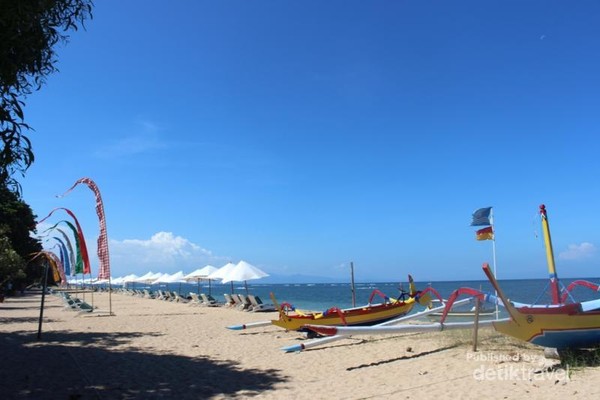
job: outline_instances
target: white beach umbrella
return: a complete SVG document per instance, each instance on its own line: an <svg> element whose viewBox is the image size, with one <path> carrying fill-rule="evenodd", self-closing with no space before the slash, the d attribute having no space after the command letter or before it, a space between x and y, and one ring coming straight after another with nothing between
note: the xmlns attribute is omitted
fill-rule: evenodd
<svg viewBox="0 0 600 400"><path fill-rule="evenodd" d="M122 280L117 284L125 285L125 287L127 283L132 282L136 279L138 278L138 276L134 274L130 274L122 278Z"/></svg>
<svg viewBox="0 0 600 400"><path fill-rule="evenodd" d="M150 284L155 280L166 274L159 272L157 273L156 273L151 277L149 278L147 283Z"/></svg>
<svg viewBox="0 0 600 400"><path fill-rule="evenodd" d="M208 276L209 279L224 279L224 278L235 266L236 265L230 262L210 274Z"/></svg>
<svg viewBox="0 0 600 400"><path fill-rule="evenodd" d="M222 280L234 267L235 269L235 264L229 262L222 267L207 276L208 279ZM233 282L231 285L231 291L233 294Z"/></svg>
<svg viewBox="0 0 600 400"><path fill-rule="evenodd" d="M165 273L163 273L150 283L152 285L163 283L168 283L168 280L171 276L171 274Z"/></svg>
<svg viewBox="0 0 600 400"><path fill-rule="evenodd" d="M164 279L163 281L167 283L181 283L186 282L183 271L179 271L179 272L173 274L167 277L163 278Z"/></svg>
<svg viewBox="0 0 600 400"><path fill-rule="evenodd" d="M157 279L161 274L154 273L150 271L150 272L147 273L135 279L134 282L146 283L147 284Z"/></svg>
<svg viewBox="0 0 600 400"><path fill-rule="evenodd" d="M138 277L138 276L134 274L130 274L130 275L125 276L122 281L122 283L126 283L135 281Z"/></svg>
<svg viewBox="0 0 600 400"><path fill-rule="evenodd" d="M191 273L184 276L184 279L189 280L193 280L199 278L201 279L208 278L209 275L218 270L215 266L207 265L204 267L196 270Z"/></svg>
<svg viewBox="0 0 600 400"><path fill-rule="evenodd" d="M214 272L218 270L215 266L207 265L205 267L198 269L187 275L183 277L187 281L192 281L196 280L198 284L198 293L200 293L200 280L207 279L209 283L209 296L211 293L211 279L208 278L209 275Z"/></svg>
<svg viewBox="0 0 600 400"><path fill-rule="evenodd" d="M170 275L171 274L164 274L150 284L166 283L168 288L168 283L180 283L187 282L183 279L185 275L184 275L182 271L178 272Z"/></svg>
<svg viewBox="0 0 600 400"><path fill-rule="evenodd" d="M121 285L124 278L125 277L118 277L113 279L112 278L112 283L115 285Z"/></svg>
<svg viewBox="0 0 600 400"><path fill-rule="evenodd" d="M243 260L242 260L231 270L227 274L223 279L222 283L237 281L244 281L246 291L248 294L247 280L259 279L270 275L255 266Z"/></svg>

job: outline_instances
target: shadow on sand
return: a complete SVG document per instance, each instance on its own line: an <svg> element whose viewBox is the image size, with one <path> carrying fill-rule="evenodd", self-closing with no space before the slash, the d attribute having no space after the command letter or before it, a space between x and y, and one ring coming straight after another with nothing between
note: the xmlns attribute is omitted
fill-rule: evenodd
<svg viewBox="0 0 600 400"><path fill-rule="evenodd" d="M136 399L159 398L206 399L216 396L228 398L251 397L270 389L277 383L284 382L288 379L275 369L239 369L234 361L213 360L207 357L188 357L170 354L153 354L148 351L124 346L133 339L148 334L115 332L106 334L94 332L76 333L60 331L43 332L42 339L39 343L31 332L0 333L0 353L3 357L0 384L3 398L68 399Z"/></svg>

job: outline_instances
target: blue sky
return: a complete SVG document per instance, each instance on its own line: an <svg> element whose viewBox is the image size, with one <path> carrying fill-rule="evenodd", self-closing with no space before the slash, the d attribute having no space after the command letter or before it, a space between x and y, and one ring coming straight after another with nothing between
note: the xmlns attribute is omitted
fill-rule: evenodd
<svg viewBox="0 0 600 400"><path fill-rule="evenodd" d="M485 279L480 264L492 261L492 242L476 242L470 214L479 207L494 206L498 274L500 278L543 278L548 275L537 210L540 203L547 204L559 277L597 277L599 234L595 200L599 198L599 142L600 58L599 3L588 1L429 1L330 1L184 1L135 1L95 3L94 19L58 50L60 72L51 76L43 89L27 98L26 119L36 130L31 135L37 160L22 182L25 199L40 218L59 205L69 208L80 218L92 254L98 229L92 193L82 186L63 199L54 198L83 176L91 177L100 187L105 204L113 277L130 273L190 271L208 264L218 266L243 259L275 275L305 274L348 280L350 260L354 262L357 280L404 280L409 272L418 280ZM93 275L97 274L97 258L92 258Z"/></svg>

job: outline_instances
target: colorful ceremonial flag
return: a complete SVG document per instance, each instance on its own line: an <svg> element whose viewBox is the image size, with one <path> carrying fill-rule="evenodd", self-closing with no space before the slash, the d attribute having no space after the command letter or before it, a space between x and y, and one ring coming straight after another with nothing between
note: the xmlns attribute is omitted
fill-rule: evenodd
<svg viewBox="0 0 600 400"><path fill-rule="evenodd" d="M71 223L65 220L64 222L67 224L73 233L75 239L76 259L73 270L73 274L79 274L84 272L84 265L80 242L78 232L75 226Z"/></svg>
<svg viewBox="0 0 600 400"><path fill-rule="evenodd" d="M494 239L494 235L493 228L490 226L476 231L476 239L479 240L492 240Z"/></svg>
<svg viewBox="0 0 600 400"><path fill-rule="evenodd" d="M96 210L99 221L100 228L100 232L97 243L97 252L100 264L98 275L98 279L110 279L110 263L108 243L108 239L106 229L106 224L102 198L99 190L94 181L89 178L84 177L76 181L73 186L62 195L57 197L63 197L74 189L78 184L83 183L85 184L94 192L96 201Z"/></svg>
<svg viewBox="0 0 600 400"><path fill-rule="evenodd" d="M83 263L83 274L90 274L91 270L90 263L85 240L81 227L76 217L73 212L68 209L61 207L57 207L50 212L46 217L36 223L39 225L40 224L50 217L55 211L60 209L66 211L73 219L77 227L74 231L75 238L78 239L78 252L81 254ZM76 273L80 272L76 267ZM71 227L73 226L67 222Z"/></svg>
<svg viewBox="0 0 600 400"><path fill-rule="evenodd" d="M475 211L472 215L472 221L471 226L481 226L492 225L490 220L490 216L492 208L493 207L484 207L486 208L481 208Z"/></svg>

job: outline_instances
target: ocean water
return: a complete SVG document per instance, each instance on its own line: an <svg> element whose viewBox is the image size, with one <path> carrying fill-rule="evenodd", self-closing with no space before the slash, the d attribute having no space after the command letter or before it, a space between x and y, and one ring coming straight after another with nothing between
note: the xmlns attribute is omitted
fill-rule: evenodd
<svg viewBox="0 0 600 400"><path fill-rule="evenodd" d="M334 284L260 284L259 281L248 282L248 293L259 296L266 303L271 303L270 293L274 294L278 303L287 302L300 309L322 311L332 307L346 308L352 306L352 294L351 285L342 283ZM526 280L502 280L498 282L508 299L524 303L548 304L551 300L549 293L549 279L528 279ZM486 293L494 293L489 281L461 281L416 282L417 289L422 290L430 286L439 292L444 299L448 298L454 290L464 287L480 290ZM375 289L390 297L398 297L400 285L398 282L355 283L355 297L357 306L367 304L370 296ZM168 290L178 291L182 294L201 291L209 294L209 285L202 281L200 285L183 283L179 284L170 284ZM572 291L573 296L576 301L583 301L600 298L598 293L586 288L578 287ZM218 301L224 301L223 293L231 293L232 288L230 284L223 285L211 283L210 292ZM243 283L234 283L233 289L234 293L246 293ZM565 287L575 279L563 279L560 284ZM600 282L599 278L580 278L596 283ZM159 287L155 286L148 288L152 290L168 288L163 285ZM408 283L402 283L403 290L408 290ZM380 302L381 298L376 296L372 303ZM143 288L142 284L134 288Z"/></svg>

